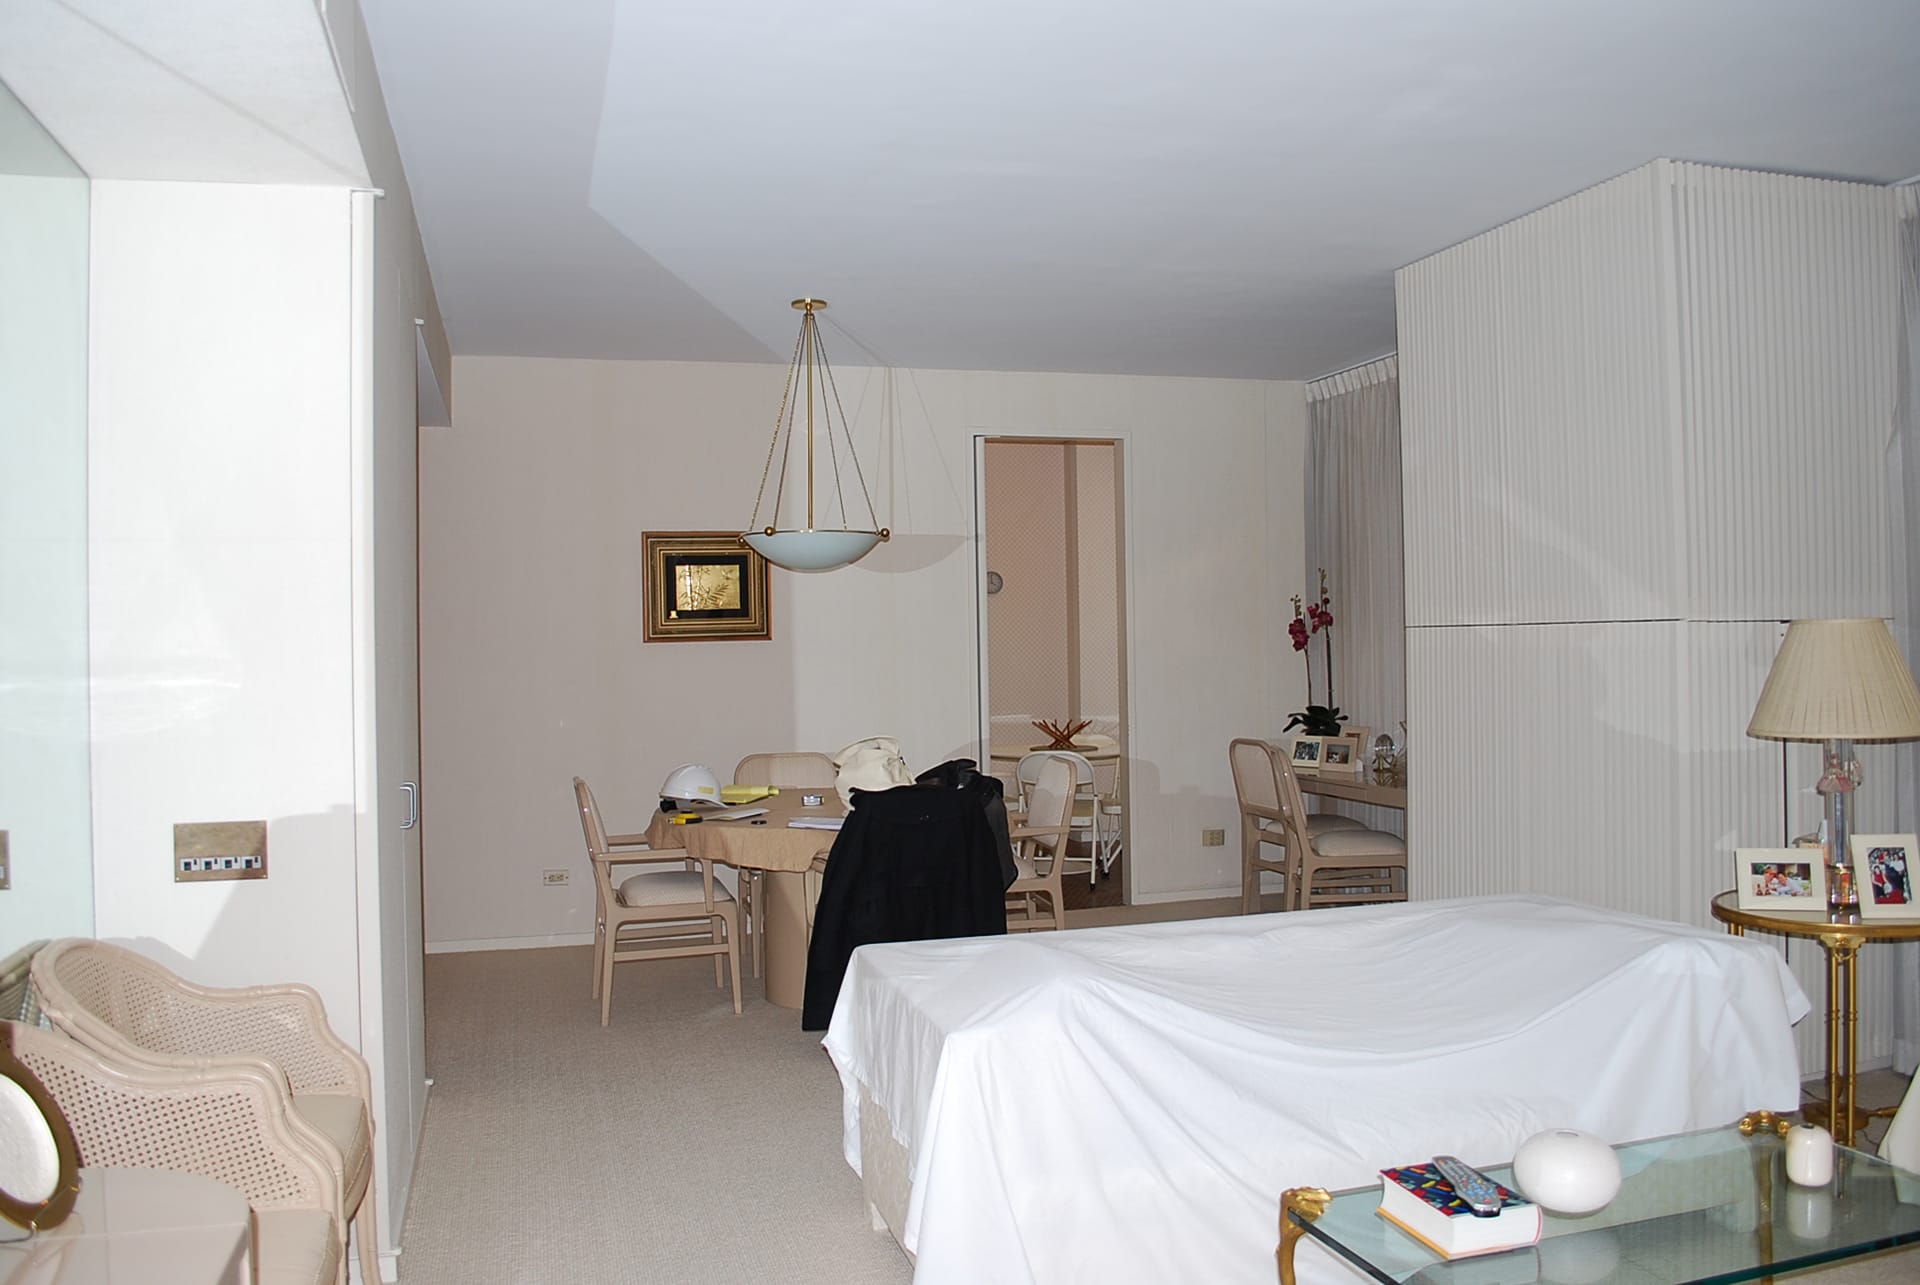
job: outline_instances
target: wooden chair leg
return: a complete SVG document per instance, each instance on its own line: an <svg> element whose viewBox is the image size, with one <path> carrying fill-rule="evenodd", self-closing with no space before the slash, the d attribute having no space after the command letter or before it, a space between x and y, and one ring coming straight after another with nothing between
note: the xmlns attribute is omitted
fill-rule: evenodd
<svg viewBox="0 0 1920 1285"><path fill-rule="evenodd" d="M590 986L590 998L598 998L600 994L602 955L605 949L605 924L603 919L596 918L592 975Z"/></svg>
<svg viewBox="0 0 1920 1285"><path fill-rule="evenodd" d="M754 913L750 932L753 976L760 979L764 974L767 892L764 872L757 870L748 871L751 876L754 889Z"/></svg>
<svg viewBox="0 0 1920 1285"><path fill-rule="evenodd" d="M381 1279L378 1256L377 1227L377 1207L375 1181L370 1175L366 1189L354 1218L353 1236L358 1243L362 1280L370 1285L378 1285Z"/></svg>
<svg viewBox="0 0 1920 1285"><path fill-rule="evenodd" d="M611 930L607 933L602 955L600 977L601 1025L605 1028L609 1025L612 980L617 942L617 933Z"/></svg>
<svg viewBox="0 0 1920 1285"><path fill-rule="evenodd" d="M1260 908L1260 870L1253 864L1260 858L1260 837L1247 822L1246 817L1240 817L1240 913L1244 915L1255 914Z"/></svg>
<svg viewBox="0 0 1920 1285"><path fill-rule="evenodd" d="M727 935L728 948L727 957L731 973L733 1011L735 1015L740 1015L742 1011L741 967L738 935L730 930Z"/></svg>

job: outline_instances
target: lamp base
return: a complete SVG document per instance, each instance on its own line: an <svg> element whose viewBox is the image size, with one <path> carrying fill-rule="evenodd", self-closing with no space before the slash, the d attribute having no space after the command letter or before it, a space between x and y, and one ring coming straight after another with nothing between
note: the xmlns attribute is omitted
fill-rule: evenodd
<svg viewBox="0 0 1920 1285"><path fill-rule="evenodd" d="M1828 886L1827 895L1829 911L1857 913L1859 905L1858 888L1849 850L1851 796L1861 779L1860 766L1854 757L1852 739L1827 739L1823 755L1823 774L1815 789L1825 800Z"/></svg>

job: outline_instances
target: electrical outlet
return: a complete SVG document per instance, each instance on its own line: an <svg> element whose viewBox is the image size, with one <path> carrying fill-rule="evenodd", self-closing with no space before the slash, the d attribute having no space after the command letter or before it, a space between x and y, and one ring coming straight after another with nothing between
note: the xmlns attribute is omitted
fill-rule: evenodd
<svg viewBox="0 0 1920 1285"><path fill-rule="evenodd" d="M1207 847L1225 846L1225 830L1221 828L1203 828L1201 832L1201 845Z"/></svg>
<svg viewBox="0 0 1920 1285"><path fill-rule="evenodd" d="M542 877L542 884L549 886L560 886L570 884L570 872L566 869L544 869Z"/></svg>
<svg viewBox="0 0 1920 1285"><path fill-rule="evenodd" d="M244 822L182 823L174 825L173 869L175 882L253 879L266 878L267 823L263 821Z"/></svg>

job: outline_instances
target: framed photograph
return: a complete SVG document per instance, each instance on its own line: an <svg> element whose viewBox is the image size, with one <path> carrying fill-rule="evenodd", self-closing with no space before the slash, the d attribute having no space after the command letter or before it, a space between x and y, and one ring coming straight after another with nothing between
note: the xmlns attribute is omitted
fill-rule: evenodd
<svg viewBox="0 0 1920 1285"><path fill-rule="evenodd" d="M1822 848L1743 848L1736 851L1736 887L1739 908L1757 910L1827 910L1825 854Z"/></svg>
<svg viewBox="0 0 1920 1285"><path fill-rule="evenodd" d="M765 640L771 637L768 564L762 556L741 542L737 532L643 532L645 612L644 641Z"/></svg>
<svg viewBox="0 0 1920 1285"><path fill-rule="evenodd" d="M1339 770L1350 770L1359 775L1366 775L1371 755L1371 737L1370 728L1349 725L1344 727L1338 740L1351 748L1351 768L1342 768ZM1329 764L1332 760L1327 757L1333 743L1329 740L1329 751L1323 751L1323 757Z"/></svg>
<svg viewBox="0 0 1920 1285"><path fill-rule="evenodd" d="M1360 763L1355 740L1343 734L1342 736L1323 738L1320 768L1322 774L1345 773L1351 774L1359 771Z"/></svg>
<svg viewBox="0 0 1920 1285"><path fill-rule="evenodd" d="M1303 735L1294 739L1290 751L1290 761L1295 773L1317 773L1321 767L1324 738Z"/></svg>
<svg viewBox="0 0 1920 1285"><path fill-rule="evenodd" d="M1914 834L1882 835L1849 835L1849 849L1858 889L1860 912L1862 919L1881 917L1920 918L1920 905L1916 904L1913 863L1920 850Z"/></svg>

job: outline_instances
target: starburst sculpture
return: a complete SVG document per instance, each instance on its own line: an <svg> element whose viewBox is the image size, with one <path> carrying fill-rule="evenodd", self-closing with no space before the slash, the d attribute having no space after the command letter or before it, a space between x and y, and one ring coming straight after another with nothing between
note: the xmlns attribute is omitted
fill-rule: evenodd
<svg viewBox="0 0 1920 1285"><path fill-rule="evenodd" d="M1092 724L1090 719L1083 719L1072 723L1058 723L1048 720L1034 720L1032 725L1049 738L1048 749L1075 749L1073 738Z"/></svg>

